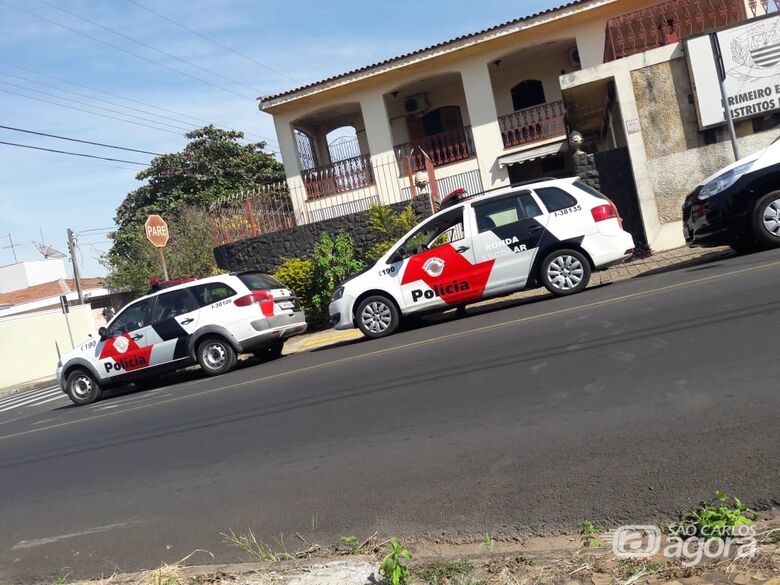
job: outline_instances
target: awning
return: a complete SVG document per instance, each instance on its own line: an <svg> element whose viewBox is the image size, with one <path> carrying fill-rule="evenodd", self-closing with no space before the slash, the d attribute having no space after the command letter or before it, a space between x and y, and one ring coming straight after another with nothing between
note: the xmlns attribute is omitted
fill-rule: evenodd
<svg viewBox="0 0 780 585"><path fill-rule="evenodd" d="M529 149L502 156L498 158L499 167L503 167L526 162L555 155L562 154L568 151L568 140L565 138L560 141Z"/></svg>

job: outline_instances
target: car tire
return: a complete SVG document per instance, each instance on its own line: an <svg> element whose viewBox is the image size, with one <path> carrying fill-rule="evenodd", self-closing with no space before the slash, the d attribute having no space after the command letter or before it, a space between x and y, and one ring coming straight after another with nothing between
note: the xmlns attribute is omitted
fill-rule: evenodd
<svg viewBox="0 0 780 585"><path fill-rule="evenodd" d="M744 239L742 240L736 240L729 243L729 247L738 255L745 255L753 253L760 250L761 246L755 241L751 239Z"/></svg>
<svg viewBox="0 0 780 585"><path fill-rule="evenodd" d="M388 336L395 332L399 325L400 321L400 315L395 303L385 296L381 295L372 295L363 300L359 305L356 314L356 321L359 329L368 338L375 339Z"/></svg>
<svg viewBox="0 0 780 585"><path fill-rule="evenodd" d="M92 403L100 399L102 395L102 388L93 375L88 371L84 369L76 369L68 374L65 386L66 392L73 403L79 406Z"/></svg>
<svg viewBox="0 0 780 585"><path fill-rule="evenodd" d="M209 376L214 376L226 373L233 369L236 363L237 359L236 353L230 343L222 337L214 337L205 338L198 345L197 354L197 358L202 370Z"/></svg>
<svg viewBox="0 0 780 585"><path fill-rule="evenodd" d="M780 247L780 191L774 191L765 195L758 200L754 209L752 220L753 231L756 238L763 247Z"/></svg>
<svg viewBox="0 0 780 585"><path fill-rule="evenodd" d="M282 339L276 339L269 345L253 352L256 357L260 359L276 359L282 356L285 341Z"/></svg>
<svg viewBox="0 0 780 585"><path fill-rule="evenodd" d="M562 249L551 252L542 262L540 270L540 278L545 288L552 293L559 296L564 296L579 293L587 287L591 273L590 261L580 252L572 249Z"/></svg>

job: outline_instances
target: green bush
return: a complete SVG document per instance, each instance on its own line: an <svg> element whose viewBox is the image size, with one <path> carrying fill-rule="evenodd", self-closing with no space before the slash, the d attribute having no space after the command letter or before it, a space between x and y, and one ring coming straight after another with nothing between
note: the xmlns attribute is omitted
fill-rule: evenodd
<svg viewBox="0 0 780 585"><path fill-rule="evenodd" d="M350 277L362 270L365 266L363 262L355 258L355 245L351 235L340 233L334 239L328 233L323 233L319 242L315 245L311 259L303 258L285 259L283 265L274 273L275 277L295 292L300 299L307 316L307 321L312 329L326 327L330 320L328 309L332 295L336 288Z"/></svg>
<svg viewBox="0 0 780 585"><path fill-rule="evenodd" d="M379 241L368 249L365 253L366 259L370 262L375 262L401 237L412 229L419 222L419 218L410 204L399 213L388 206L372 205L369 210L368 217L368 225L372 232L378 237Z"/></svg>

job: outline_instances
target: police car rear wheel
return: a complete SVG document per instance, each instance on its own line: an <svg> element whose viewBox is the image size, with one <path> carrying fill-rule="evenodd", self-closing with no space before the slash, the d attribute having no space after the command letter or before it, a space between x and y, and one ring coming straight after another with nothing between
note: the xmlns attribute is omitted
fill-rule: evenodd
<svg viewBox="0 0 780 585"><path fill-rule="evenodd" d="M234 366L236 362L236 356L235 352L229 343L223 339L214 337L207 339L200 343L197 355L199 363L202 369L206 374L211 376L223 374L231 370Z"/></svg>
<svg viewBox="0 0 780 585"><path fill-rule="evenodd" d="M400 321L400 317L395 304L384 296L376 295L367 298L360 303L357 312L357 323L359 328L366 337L373 338L377 338L384 337L393 333L397 328Z"/></svg>
<svg viewBox="0 0 780 585"><path fill-rule="evenodd" d="M566 249L554 251L546 257L541 266L541 278L545 287L554 294L563 296L578 293L587 287L591 273L590 264L583 254L575 250Z"/></svg>
<svg viewBox="0 0 780 585"><path fill-rule="evenodd" d="M74 404L79 405L85 405L96 401L102 396L102 390L97 382L91 374L85 370L78 369L70 373L66 382L66 392Z"/></svg>
<svg viewBox="0 0 780 585"><path fill-rule="evenodd" d="M775 247L780 246L780 191L774 191L764 196L758 201L754 212L753 223L755 235L762 245L770 247Z"/></svg>

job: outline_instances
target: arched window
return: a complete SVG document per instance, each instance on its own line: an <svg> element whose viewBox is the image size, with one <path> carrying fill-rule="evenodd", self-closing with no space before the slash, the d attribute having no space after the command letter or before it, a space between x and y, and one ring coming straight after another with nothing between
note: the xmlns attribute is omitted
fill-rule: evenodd
<svg viewBox="0 0 780 585"><path fill-rule="evenodd" d="M429 112L423 116L423 124L426 136L430 136L444 132L456 130L463 128L463 123L459 106L446 106L435 109Z"/></svg>
<svg viewBox="0 0 780 585"><path fill-rule="evenodd" d="M293 131L298 152L300 167L301 170L306 170L318 167L318 162L316 150L312 137L306 133L296 128Z"/></svg>
<svg viewBox="0 0 780 585"><path fill-rule="evenodd" d="M515 111L546 103L544 90L542 82L538 80L526 80L519 83L512 88L511 92L513 107Z"/></svg>
<svg viewBox="0 0 780 585"><path fill-rule="evenodd" d="M326 137L331 162L335 162L360 156L361 152L357 135L356 130L353 126L343 126L328 133Z"/></svg>

